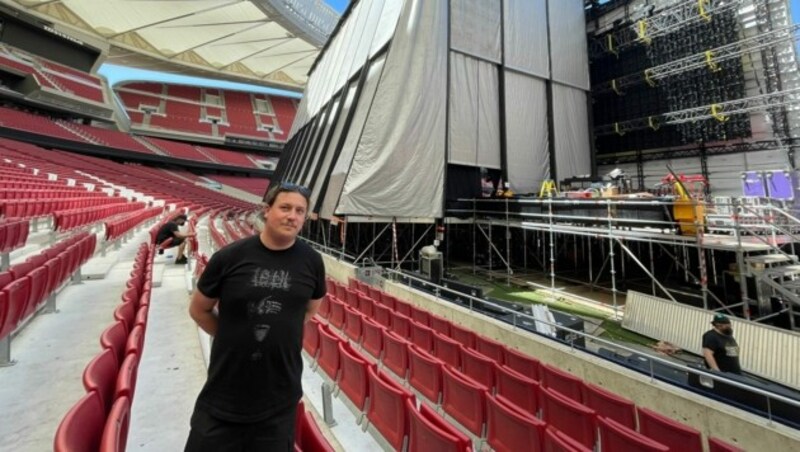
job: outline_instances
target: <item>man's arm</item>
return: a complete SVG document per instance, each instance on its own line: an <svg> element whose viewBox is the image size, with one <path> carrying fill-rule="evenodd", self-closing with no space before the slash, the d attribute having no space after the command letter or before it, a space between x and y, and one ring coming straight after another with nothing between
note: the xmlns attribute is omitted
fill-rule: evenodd
<svg viewBox="0 0 800 452"><path fill-rule="evenodd" d="M320 308L323 298L316 299L310 300L307 308L304 321L307 322L316 315Z"/></svg>
<svg viewBox="0 0 800 452"><path fill-rule="evenodd" d="M712 350L708 348L703 348L702 351L706 361L711 369L716 371L720 371L720 370L716 361L714 357L714 354Z"/></svg>
<svg viewBox="0 0 800 452"><path fill-rule="evenodd" d="M196 235L197 234L193 232L189 232L173 231L173 236L177 238L184 238L191 237Z"/></svg>
<svg viewBox="0 0 800 452"><path fill-rule="evenodd" d="M215 336L218 328L218 318L214 310L218 300L209 298L197 289L194 290L189 309L189 313L191 317L198 325L202 329L211 336Z"/></svg>

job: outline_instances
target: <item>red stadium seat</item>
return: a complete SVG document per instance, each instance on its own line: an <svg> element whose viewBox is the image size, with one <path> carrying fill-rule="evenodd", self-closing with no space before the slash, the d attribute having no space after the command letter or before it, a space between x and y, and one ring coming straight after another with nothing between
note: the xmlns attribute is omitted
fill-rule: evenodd
<svg viewBox="0 0 800 452"><path fill-rule="evenodd" d="M585 397L585 405L595 411L598 416L603 416L612 420L632 430L636 430L636 408L633 402L594 385L586 383L584 395Z"/></svg>
<svg viewBox="0 0 800 452"><path fill-rule="evenodd" d="M130 420L130 409L131 401L128 397L124 396L118 398L114 403L111 409L105 424L100 445L99 452L124 452L127 446L127 442Z"/></svg>
<svg viewBox="0 0 800 452"><path fill-rule="evenodd" d="M421 349L427 352L432 352L433 346L433 330L412 320L410 323L410 338L412 343Z"/></svg>
<svg viewBox="0 0 800 452"><path fill-rule="evenodd" d="M358 344L361 342L362 330L362 314L355 309L345 305L345 322L343 331L346 336L351 339L354 343Z"/></svg>
<svg viewBox="0 0 800 452"><path fill-rule="evenodd" d="M443 375L442 406L445 412L458 422L466 429L478 437L482 437L486 416L486 406L485 395L489 388L456 371L443 366Z"/></svg>
<svg viewBox="0 0 800 452"><path fill-rule="evenodd" d="M413 401L413 397L409 392L392 381L392 379L376 371L372 366L368 368L369 379L369 388L370 400L367 417L374 427L394 450L401 450L408 431L408 418L409 414L407 411L408 401Z"/></svg>
<svg viewBox="0 0 800 452"><path fill-rule="evenodd" d="M382 362L384 366L405 380L408 368L408 346L409 342L402 338L392 332L384 330L383 341L383 355Z"/></svg>
<svg viewBox="0 0 800 452"><path fill-rule="evenodd" d="M124 322L120 320L115 322L101 333L100 342L102 349L111 349L114 353L118 363L121 363L124 358L125 352L125 347L127 339L127 333L125 327Z"/></svg>
<svg viewBox="0 0 800 452"><path fill-rule="evenodd" d="M359 411L364 411L368 395L368 378L367 369L370 365L365 361L347 345L344 343L338 342L340 361L340 376L338 384L339 388Z"/></svg>
<svg viewBox="0 0 800 452"><path fill-rule="evenodd" d="M625 426L605 417L599 416L598 421L600 444L601 450L606 451L652 452L670 452L670 448L647 437Z"/></svg>
<svg viewBox="0 0 800 452"><path fill-rule="evenodd" d="M709 447L709 452L745 452L744 449L738 447L725 442L719 439L713 437L708 439Z"/></svg>
<svg viewBox="0 0 800 452"><path fill-rule="evenodd" d="M391 327L391 331L398 335L405 338L410 337L410 327L411 319L408 317L401 314L396 313L392 316Z"/></svg>
<svg viewBox="0 0 800 452"><path fill-rule="evenodd" d="M593 452L593 448L587 447L567 435L552 427L547 427L545 431L544 445L543 450L545 452Z"/></svg>
<svg viewBox="0 0 800 452"><path fill-rule="evenodd" d="M539 361L512 348L508 347L506 350L505 365L530 378L539 381Z"/></svg>
<svg viewBox="0 0 800 452"><path fill-rule="evenodd" d="M58 426L54 441L54 452L95 452L99 450L106 418L106 413L98 393L93 391L84 395L66 414Z"/></svg>
<svg viewBox="0 0 800 452"><path fill-rule="evenodd" d="M505 348L501 343L495 341L480 335L476 335L476 343L475 350L487 357L491 358L500 364L504 364Z"/></svg>
<svg viewBox="0 0 800 452"><path fill-rule="evenodd" d="M380 300L383 292L378 288L377 288L370 286L366 286L367 290L366 294L371 298L374 300Z"/></svg>
<svg viewBox="0 0 800 452"><path fill-rule="evenodd" d="M333 381L337 381L340 365L340 360L338 343L342 341L339 337L329 332L327 328L320 326L320 344L319 355L317 361L318 365Z"/></svg>
<svg viewBox="0 0 800 452"><path fill-rule="evenodd" d="M584 446L590 449L594 447L595 443L596 416L594 411L575 401L547 388L542 388L542 419L546 422Z"/></svg>
<svg viewBox="0 0 800 452"><path fill-rule="evenodd" d="M30 291L30 279L27 277L22 277L6 285L3 290L7 295L7 299L8 309L6 315L4 331L0 332L0 338L4 337L12 333L16 328L19 322L23 320L25 311L29 297Z"/></svg>
<svg viewBox="0 0 800 452"><path fill-rule="evenodd" d="M383 336L385 329L381 326L367 318L362 321L363 335L363 340L361 345L364 350L376 359L381 359L383 348Z"/></svg>
<svg viewBox="0 0 800 452"><path fill-rule="evenodd" d="M331 312L329 318L330 324L340 330L343 326L345 321L345 317L344 304L336 299L331 299Z"/></svg>
<svg viewBox="0 0 800 452"><path fill-rule="evenodd" d="M408 381L411 386L429 400L438 405L441 397L442 379L442 369L443 363L415 345L409 345L408 349L409 365Z"/></svg>
<svg viewBox="0 0 800 452"><path fill-rule="evenodd" d="M344 300L343 300L346 304L356 310L358 306L358 295L356 291L348 288L344 288L345 296Z"/></svg>
<svg viewBox="0 0 800 452"><path fill-rule="evenodd" d="M334 294L337 299L338 300L343 303L345 302L346 298L345 287L336 281L334 281L335 285L334 286Z"/></svg>
<svg viewBox="0 0 800 452"><path fill-rule="evenodd" d="M116 357L111 349L104 349L88 363L83 373L83 385L87 392L93 391L97 391L104 407L105 413L109 412L114 399L115 386L118 373L118 366Z"/></svg>
<svg viewBox="0 0 800 452"><path fill-rule="evenodd" d="M494 365L495 361L485 356L466 347L461 347L461 371L470 378L487 387L490 391L494 388L495 382L495 372Z"/></svg>
<svg viewBox="0 0 800 452"><path fill-rule="evenodd" d="M541 450L546 424L532 415L520 410L502 397L495 398L487 393L487 442L495 452L515 452L525 450L531 450L536 451Z"/></svg>
<svg viewBox="0 0 800 452"><path fill-rule="evenodd" d="M540 405L540 387L539 383L501 364L495 363L496 377L496 394L512 402L517 407L523 411L534 417L538 416Z"/></svg>
<svg viewBox="0 0 800 452"><path fill-rule="evenodd" d="M476 340L476 336L475 333L456 324L451 324L451 332L450 336L451 338L465 347L472 348L474 349Z"/></svg>
<svg viewBox="0 0 800 452"><path fill-rule="evenodd" d="M417 307L412 305L410 308L411 310L411 319L424 326L429 327L430 321L430 314L426 311Z"/></svg>
<svg viewBox="0 0 800 452"><path fill-rule="evenodd" d="M385 306L379 304L375 304L373 310L373 319L379 324L389 328L391 327L391 319L393 315L391 310Z"/></svg>
<svg viewBox="0 0 800 452"><path fill-rule="evenodd" d="M407 452L425 452L429 451L444 452L465 452L472 451L469 438L449 424L434 411L422 404L418 412L412 401L407 400L406 409L410 416L409 435L409 444Z"/></svg>
<svg viewBox="0 0 800 452"><path fill-rule="evenodd" d="M583 403L583 381L579 378L569 373L549 365L543 364L540 367L541 383L543 387L557 391L563 396L565 396L579 403Z"/></svg>
<svg viewBox="0 0 800 452"><path fill-rule="evenodd" d="M689 452L703 452L702 438L701 433L697 430L647 409L641 407L637 407L639 423L639 432L649 438L667 446L675 450L679 450Z"/></svg>
<svg viewBox="0 0 800 452"><path fill-rule="evenodd" d="M330 294L326 294L321 304L319 309L318 314L324 318L328 318L330 313L331 299L332 295Z"/></svg>
<svg viewBox="0 0 800 452"><path fill-rule="evenodd" d="M144 329L142 325L137 325L132 328L131 332L128 337L126 344L125 355L133 354L137 355L137 358L141 356L144 339Z"/></svg>
<svg viewBox="0 0 800 452"><path fill-rule="evenodd" d="M411 305L407 303L396 298L394 298L394 312L410 318L411 314Z"/></svg>
<svg viewBox="0 0 800 452"><path fill-rule="evenodd" d="M319 331L319 323L316 319L312 318L310 322L307 322L304 326L303 345L303 349L310 355L312 360L316 359L319 347L320 338Z"/></svg>
<svg viewBox="0 0 800 452"><path fill-rule="evenodd" d="M127 354L120 367L115 388L115 398L124 397L122 396L128 397L132 402L134 395L138 372L139 357L135 354Z"/></svg>
<svg viewBox="0 0 800 452"><path fill-rule="evenodd" d="M433 355L455 369L461 369L461 345L448 337L438 333L433 334Z"/></svg>
<svg viewBox="0 0 800 452"><path fill-rule="evenodd" d="M451 323L447 319L431 314L429 318L430 321L429 327L436 332L444 336L450 336L450 327Z"/></svg>
<svg viewBox="0 0 800 452"><path fill-rule="evenodd" d="M396 304L397 300L394 296L384 293L382 293L379 302L386 307L393 311L397 310L396 309Z"/></svg>
<svg viewBox="0 0 800 452"><path fill-rule="evenodd" d="M135 312L136 314L134 303L122 303L114 310L114 320L122 321L125 327L126 334L132 330L135 319Z"/></svg>
<svg viewBox="0 0 800 452"><path fill-rule="evenodd" d="M0 290L0 341L6 337L6 328L5 321L9 311L8 294L4 290Z"/></svg>
<svg viewBox="0 0 800 452"><path fill-rule="evenodd" d="M301 452L334 452L333 448L322 434L311 413L303 409L302 413L298 412L300 421L296 427L295 442Z"/></svg>
<svg viewBox="0 0 800 452"><path fill-rule="evenodd" d="M357 299L357 309L364 315L368 317L373 317L375 302L370 298L358 292Z"/></svg>

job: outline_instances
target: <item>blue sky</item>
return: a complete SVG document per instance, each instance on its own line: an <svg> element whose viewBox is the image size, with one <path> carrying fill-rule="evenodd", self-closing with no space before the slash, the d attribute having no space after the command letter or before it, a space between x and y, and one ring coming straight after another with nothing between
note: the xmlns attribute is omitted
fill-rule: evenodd
<svg viewBox="0 0 800 452"><path fill-rule="evenodd" d="M191 84L249 91L271 93L299 97L298 93L268 88L261 86L190 77L167 74L106 64L101 67L99 72L107 78L112 85L120 81L129 80L149 80L165 82ZM800 23L800 0L790 0L790 6L794 23ZM350 0L327 0L328 4L341 13L345 10Z"/></svg>

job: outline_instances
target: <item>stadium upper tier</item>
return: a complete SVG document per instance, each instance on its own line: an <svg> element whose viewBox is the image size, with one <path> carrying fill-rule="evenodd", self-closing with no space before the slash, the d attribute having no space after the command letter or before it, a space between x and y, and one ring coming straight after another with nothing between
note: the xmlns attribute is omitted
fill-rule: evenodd
<svg viewBox="0 0 800 452"><path fill-rule="evenodd" d="M122 102L131 121L131 128L146 134L153 133L172 133L198 135L204 138L221 139L232 137L274 142L285 142L296 113L296 105L294 99L257 93L250 93L210 88L147 82L136 82L117 85L115 91Z"/></svg>

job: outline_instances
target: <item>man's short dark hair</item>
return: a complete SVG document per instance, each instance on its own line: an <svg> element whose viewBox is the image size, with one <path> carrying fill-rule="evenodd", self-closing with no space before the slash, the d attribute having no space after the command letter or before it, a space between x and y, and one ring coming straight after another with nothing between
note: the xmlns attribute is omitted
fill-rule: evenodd
<svg viewBox="0 0 800 452"><path fill-rule="evenodd" d="M274 204L275 200L280 193L298 193L304 197L308 206L310 203L310 194L308 188L294 183L282 182L271 186L264 199L265 203L270 207Z"/></svg>
<svg viewBox="0 0 800 452"><path fill-rule="evenodd" d="M176 221L180 220L187 221L188 219L187 215L183 214L178 214L180 215L175 216L172 221Z"/></svg>

